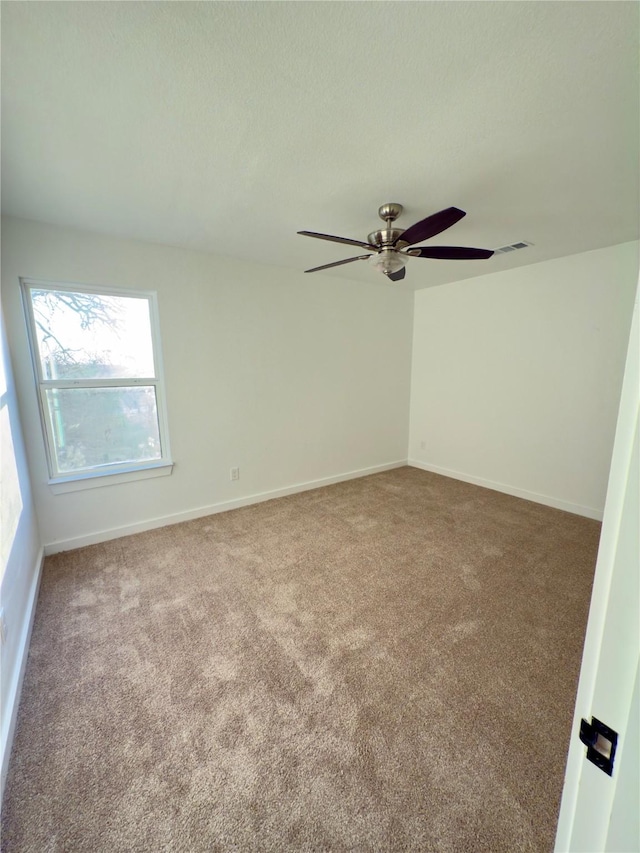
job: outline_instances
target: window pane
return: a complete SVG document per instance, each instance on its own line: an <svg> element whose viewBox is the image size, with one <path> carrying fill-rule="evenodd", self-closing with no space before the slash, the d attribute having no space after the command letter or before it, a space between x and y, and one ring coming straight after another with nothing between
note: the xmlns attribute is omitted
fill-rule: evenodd
<svg viewBox="0 0 640 853"><path fill-rule="evenodd" d="M155 374L148 299L56 290L32 289L31 294L40 363L44 379L140 378L155 378Z"/></svg>
<svg viewBox="0 0 640 853"><path fill-rule="evenodd" d="M54 449L58 471L64 473L106 465L157 460L161 459L161 451L155 391L153 386L108 388L47 389L46 394L55 445Z"/></svg>

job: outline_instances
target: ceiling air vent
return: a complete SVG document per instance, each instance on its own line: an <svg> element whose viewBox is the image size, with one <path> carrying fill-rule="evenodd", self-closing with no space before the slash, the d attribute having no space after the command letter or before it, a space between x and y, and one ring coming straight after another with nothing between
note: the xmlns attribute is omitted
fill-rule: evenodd
<svg viewBox="0 0 640 853"><path fill-rule="evenodd" d="M497 248L494 250L494 254L498 254L512 252L533 245L532 243L525 241L519 241L512 244Z"/></svg>

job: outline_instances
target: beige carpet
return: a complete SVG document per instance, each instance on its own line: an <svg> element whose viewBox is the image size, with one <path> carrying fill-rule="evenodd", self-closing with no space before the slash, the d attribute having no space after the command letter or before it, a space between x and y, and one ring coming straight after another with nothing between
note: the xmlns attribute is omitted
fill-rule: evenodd
<svg viewBox="0 0 640 853"><path fill-rule="evenodd" d="M3 811L2 851L431 851L435 853L552 850L600 524L583 518L411 468L404 468L51 557L46 560Z"/></svg>

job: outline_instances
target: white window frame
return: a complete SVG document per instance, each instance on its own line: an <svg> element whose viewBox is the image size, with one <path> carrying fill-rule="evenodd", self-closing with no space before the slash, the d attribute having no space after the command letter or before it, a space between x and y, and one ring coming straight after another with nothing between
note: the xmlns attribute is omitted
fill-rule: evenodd
<svg viewBox="0 0 640 853"><path fill-rule="evenodd" d="M23 304L26 316L28 337L39 407L49 478L48 482L54 493L66 492L170 474L173 467L170 448L164 381L157 295L155 291L132 290L121 288L39 280L28 278L20 278ZM154 377L109 379L52 380L43 377L31 294L31 290L42 290L146 299L148 303L155 373ZM155 391L161 454L161 459L138 462L111 463L71 472L60 472L56 464L55 441L46 395L47 389L129 387L136 386L154 387Z"/></svg>

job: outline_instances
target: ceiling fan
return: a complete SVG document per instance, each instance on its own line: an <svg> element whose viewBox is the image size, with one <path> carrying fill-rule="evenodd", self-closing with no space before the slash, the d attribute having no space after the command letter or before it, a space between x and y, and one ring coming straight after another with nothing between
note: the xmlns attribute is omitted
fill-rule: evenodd
<svg viewBox="0 0 640 853"><path fill-rule="evenodd" d="M356 256L309 269L304 272L314 272L353 262L359 260L369 260L372 265L393 281L401 281L406 275L405 265L410 257L459 260L472 259L488 259L495 253L491 250L467 247L445 246L428 246L411 248L414 244L430 238L449 228L465 216L466 212L455 207L447 208L419 221L406 230L394 228L393 223L403 213L403 205L396 203L386 203L379 208L378 215L386 223L386 227L369 234L366 242L308 231L298 231L299 234L339 243L358 246L373 254Z"/></svg>

